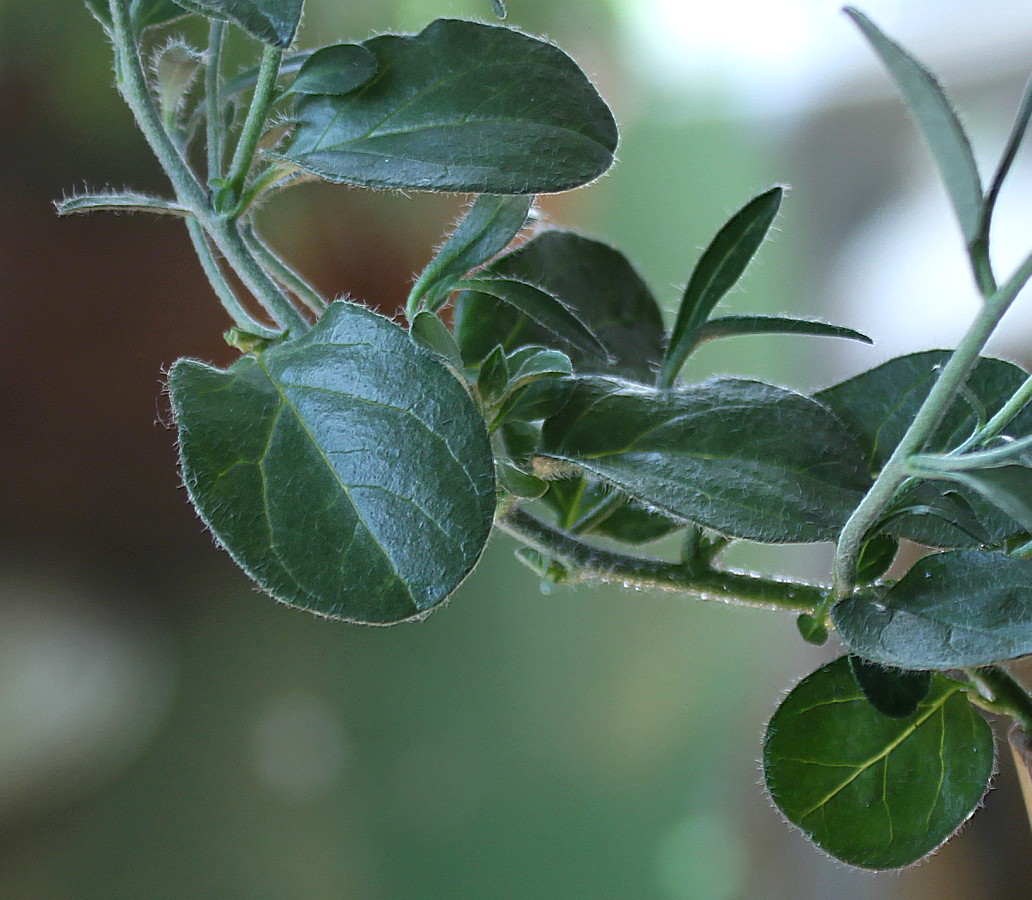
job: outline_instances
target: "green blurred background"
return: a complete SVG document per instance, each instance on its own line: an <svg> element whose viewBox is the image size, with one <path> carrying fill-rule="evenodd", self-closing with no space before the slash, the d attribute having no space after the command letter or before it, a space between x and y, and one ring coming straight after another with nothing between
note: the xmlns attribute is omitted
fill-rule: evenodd
<svg viewBox="0 0 1032 900"><path fill-rule="evenodd" d="M259 596L201 529L178 485L161 372L179 355L228 363L223 320L177 222L107 216L58 221L49 202L83 184L165 190L162 177L114 91L103 33L80 4L0 0L0 300L0 529L0 897L21 900L568 898L727 900L731 898L1027 898L1032 871L1029 836L1009 758L1001 757L997 787L966 831L928 864L901 874L866 875L827 860L784 824L763 793L757 761L763 726L787 686L834 653L801 644L788 617L606 587L561 588L544 595L501 536L448 606L422 624L375 630L320 621ZM542 202L547 218L622 246L670 309L698 253L729 213L774 182L794 184L775 235L728 309L824 316L875 334L875 350L788 338L721 343L700 353L691 375L736 371L808 390L904 351L948 342L974 306L946 203L889 87L832 3L803 0L723 5L665 0L510 0L510 23L556 40L593 76L623 127L619 165L596 186ZM459 209L460 199L305 186L279 197L261 213L266 234L322 288L393 311ZM866 8L942 72L966 112L988 166L1002 141L1030 59L1031 16L1016 3L882 0ZM309 0L301 44L363 38L379 30L417 30L438 15L490 16L489 0ZM827 570L828 548L786 548L770 556L743 547L739 564L820 579ZM1002 257L1027 250L1029 167L1023 162L1000 215ZM1018 317L998 352L1028 366L1029 322Z"/></svg>

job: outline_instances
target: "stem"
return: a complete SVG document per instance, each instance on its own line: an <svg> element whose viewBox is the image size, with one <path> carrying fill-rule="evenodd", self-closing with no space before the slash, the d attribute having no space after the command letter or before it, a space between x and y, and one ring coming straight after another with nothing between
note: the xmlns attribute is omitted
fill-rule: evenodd
<svg viewBox="0 0 1032 900"><path fill-rule="evenodd" d="M848 595L854 587L856 566L861 545L867 533L878 521L895 496L898 489L907 476L907 460L913 454L921 451L936 429L978 362L981 351L1004 315L1032 274L1032 253L1011 278L987 298L981 311L940 373L939 377L911 424L867 494L848 520L840 536L833 569L834 593L828 600L829 606L820 612L826 613L831 603Z"/></svg>
<svg viewBox="0 0 1032 900"><path fill-rule="evenodd" d="M1017 722L1026 734L1032 734L1032 697L1018 681L1000 666L987 666L967 671L968 676L973 683L988 692L991 702L1000 710Z"/></svg>
<svg viewBox="0 0 1032 900"><path fill-rule="evenodd" d="M235 199L240 197L247 176L250 170L260 138L263 132L275 89L283 54L282 50L264 44L262 58L257 82L243 127L230 166L227 184L231 196Z"/></svg>
<svg viewBox="0 0 1032 900"><path fill-rule="evenodd" d="M1001 408L977 433L975 437L978 443L982 443L998 435L1009 423L1032 399L1032 375L1030 375Z"/></svg>
<svg viewBox="0 0 1032 900"><path fill-rule="evenodd" d="M291 291L314 313L318 316L327 308L327 302L315 288L286 262L260 238L251 222L241 224L241 232L245 242L253 253L259 259L274 278Z"/></svg>
<svg viewBox="0 0 1032 900"><path fill-rule="evenodd" d="M589 580L617 583L629 587L656 589L692 595L700 599L720 601L734 605L797 612L808 612L820 606L829 592L827 588L810 584L776 580L749 574L714 570L690 570L679 564L607 551L584 543L513 505L495 522L499 527L528 546L559 561L574 570L566 583Z"/></svg>
<svg viewBox="0 0 1032 900"><path fill-rule="evenodd" d="M206 119L208 183L212 185L222 177L223 153L221 86L221 64L225 33L225 23L214 19L210 24L205 76L205 97Z"/></svg>
<svg viewBox="0 0 1032 900"><path fill-rule="evenodd" d="M254 318L242 305L220 269L203 230L197 222L191 219L187 221L187 228L197 256L212 287L226 311L236 326L250 333L269 338L279 337L279 332L272 330Z"/></svg>

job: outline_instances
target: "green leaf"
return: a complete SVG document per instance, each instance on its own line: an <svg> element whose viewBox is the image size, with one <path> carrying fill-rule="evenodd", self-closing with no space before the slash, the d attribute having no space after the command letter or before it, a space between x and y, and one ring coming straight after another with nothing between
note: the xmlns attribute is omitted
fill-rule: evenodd
<svg viewBox="0 0 1032 900"><path fill-rule="evenodd" d="M413 340L420 346L436 354L456 369L461 370L463 366L461 355L452 335L437 315L427 311L422 311L416 315L411 324L410 333Z"/></svg>
<svg viewBox="0 0 1032 900"><path fill-rule="evenodd" d="M163 121L170 131L175 122L182 102L193 83L203 63L203 54L193 48L181 40L175 40L160 48L156 54L152 67L157 82L159 107Z"/></svg>
<svg viewBox="0 0 1032 900"><path fill-rule="evenodd" d="M847 7L845 11L860 29L884 64L915 121L936 162L966 241L971 244L978 236L983 202L981 183L969 140L952 105L935 77L903 48L888 38L865 16L857 10Z"/></svg>
<svg viewBox="0 0 1032 900"><path fill-rule="evenodd" d="M259 41L278 47L286 48L293 42L301 17L304 0L176 0L180 5L208 17L232 22Z"/></svg>
<svg viewBox="0 0 1032 900"><path fill-rule="evenodd" d="M1032 532L1032 469L1025 466L1011 465L977 470L950 473L947 477L977 492L1015 521L1019 523L1025 531Z"/></svg>
<svg viewBox="0 0 1032 900"><path fill-rule="evenodd" d="M896 719L882 715L868 703L844 656L810 674L789 693L769 723L764 744L764 775L772 799L788 820L824 851L851 865L869 869L893 869L917 862L947 840L972 814L987 791L994 764L993 735L988 725L966 700L961 684L935 674L929 691L912 716Z"/></svg>
<svg viewBox="0 0 1032 900"><path fill-rule="evenodd" d="M342 97L317 96L301 99L295 111L299 126L285 154L292 162L324 179L373 187L500 194L530 194L562 191L593 181L612 164L618 136L612 114L582 71L556 46L504 27L457 20L436 20L417 36L378 36L363 44L377 58L378 76L358 91Z"/></svg>
<svg viewBox="0 0 1032 900"><path fill-rule="evenodd" d="M768 233L782 201L783 188L775 187L750 201L723 226L699 259L685 289L660 372L660 385L667 388L673 384L684 362L697 342L698 332L717 304L739 280Z"/></svg>
<svg viewBox="0 0 1032 900"><path fill-rule="evenodd" d="M557 340L568 348L574 348L589 354L605 354L605 347L579 316L559 299L543 289L527 282L486 273L477 277L463 280L457 286L467 290L474 290L491 296L514 309L550 335L553 343Z"/></svg>
<svg viewBox="0 0 1032 900"><path fill-rule="evenodd" d="M478 197L456 229L421 274L411 292L407 306L411 310L423 297L431 310L438 308L460 278L504 249L524 226L534 200L534 195L484 195Z"/></svg>
<svg viewBox="0 0 1032 900"><path fill-rule="evenodd" d="M523 471L511 463L505 460L498 460L496 465L498 482L506 491L515 496L526 499L537 499L544 495L548 488L548 483Z"/></svg>
<svg viewBox="0 0 1032 900"><path fill-rule="evenodd" d="M655 541L685 527L683 522L675 521L635 502L627 496L597 481L581 477L574 477L551 482L543 501L559 514L561 520L571 525L582 522L576 533L601 535L625 543L638 545ZM595 510L613 499L616 494L623 502L600 519L592 515ZM584 522L591 522L584 528Z"/></svg>
<svg viewBox="0 0 1032 900"><path fill-rule="evenodd" d="M912 716L917 710L919 705L928 695L931 685L931 673L926 671L911 671L869 662L860 657L852 655L848 657L853 675L870 704L884 715L897 719Z"/></svg>
<svg viewBox="0 0 1032 900"><path fill-rule="evenodd" d="M488 357L481 366L477 378L477 389L484 401L490 403L497 401L502 395L509 381L509 373L506 356L503 350L499 345Z"/></svg>
<svg viewBox="0 0 1032 900"><path fill-rule="evenodd" d="M1032 560L1018 559L997 553L959 549L921 558L885 595L862 592L835 605L831 615L844 643L854 652L870 660L907 669L947 669L986 665L1032 653Z"/></svg>
<svg viewBox="0 0 1032 900"><path fill-rule="evenodd" d="M833 411L861 445L873 475L879 472L909 426L949 356L946 351L932 350L895 358L873 369L817 393L815 398ZM978 414L972 407L972 401L982 406L989 415L994 414L1029 376L1019 368L1001 360L981 359L967 383L968 399L958 398L926 447L928 452L946 452L962 444L978 426ZM894 518L888 529L891 533L931 546L975 546L984 541L927 514ZM1016 533L1020 526L1009 517L1001 514L969 489L924 485L918 499L900 501L904 505L914 502L927 506L936 504L935 498L944 492L959 493L974 511L988 540L998 541ZM1014 434L1032 434L1032 408L1026 408L1011 421L1009 429Z"/></svg>
<svg viewBox="0 0 1032 900"><path fill-rule="evenodd" d="M898 552L899 542L894 537L884 534L878 534L865 542L861 549L857 565L856 583L861 585L873 583L883 576L891 566Z"/></svg>
<svg viewBox="0 0 1032 900"><path fill-rule="evenodd" d="M586 378L574 380L565 406L543 425L541 453L568 462L593 477L613 485L669 517L702 525L732 536L773 543L833 540L870 484L859 449L834 416L810 398L771 385L735 379L716 379L679 390L655 391L616 380Z"/></svg>
<svg viewBox="0 0 1032 900"><path fill-rule="evenodd" d="M180 4L167 0L130 0L130 19L138 30L161 25L186 15L185 4ZM86 5L97 19L110 31L111 20L108 0L86 0Z"/></svg>
<svg viewBox="0 0 1032 900"><path fill-rule="evenodd" d="M507 391L510 393L544 378L567 376L573 375L572 364L568 356L562 352L544 347L527 346L521 348L508 356L508 368L511 374Z"/></svg>
<svg viewBox="0 0 1032 900"><path fill-rule="evenodd" d="M652 293L627 259L618 251L603 243L570 232L548 231L490 265L486 272L535 284L561 300L599 339L608 352L572 352L571 358L577 373L613 374L650 384L661 359L665 339L661 313ZM478 362L498 343L511 350L523 345L546 345L567 351L571 348L556 341L553 334L484 293L464 292L458 296L455 317L455 336L468 363Z"/></svg>
<svg viewBox="0 0 1032 900"><path fill-rule="evenodd" d="M842 338L873 344L873 339L855 330L818 321L772 316L724 316L708 320L698 328L695 347L717 338L766 334L787 334Z"/></svg>
<svg viewBox="0 0 1032 900"><path fill-rule="evenodd" d="M333 303L309 333L220 371L193 360L179 360L170 372L169 387L177 424L184 483L201 517L239 565L275 598L325 616L359 622L385 624L425 616L455 589L477 562L491 528L495 499L492 451L483 421L462 385L432 357L417 348L403 331L379 315L353 304Z"/></svg>
<svg viewBox="0 0 1032 900"><path fill-rule="evenodd" d="M344 95L363 85L376 74L377 60L364 46L349 43L324 47L311 54L304 62L289 89L293 94L332 95Z"/></svg>

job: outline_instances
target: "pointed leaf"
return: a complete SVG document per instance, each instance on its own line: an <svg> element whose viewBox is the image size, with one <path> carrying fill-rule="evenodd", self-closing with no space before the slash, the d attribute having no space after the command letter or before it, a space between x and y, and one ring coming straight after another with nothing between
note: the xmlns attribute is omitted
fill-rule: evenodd
<svg viewBox="0 0 1032 900"><path fill-rule="evenodd" d="M695 342L696 346L717 338L766 334L789 334L841 338L859 341L868 344L873 344L873 339L855 330L818 321L772 316L726 316L708 320L699 327Z"/></svg>
<svg viewBox="0 0 1032 900"><path fill-rule="evenodd" d="M654 541L666 536L684 527L683 522L673 520L630 499L623 493L624 503L604 518L577 533L601 535L626 543L637 545ZM589 512L615 493L611 487L583 477L577 477L551 482L543 501L560 515L562 521L572 523L585 517Z"/></svg>
<svg viewBox="0 0 1032 900"><path fill-rule="evenodd" d="M574 380L566 405L543 425L541 453L570 463L588 474L613 485L669 517L702 525L738 537L773 543L833 540L870 484L859 449L832 414L809 398L771 385L735 379L715 379L677 391L654 391L616 380L586 378Z"/></svg>
<svg viewBox="0 0 1032 900"><path fill-rule="evenodd" d="M909 426L949 356L946 351L933 350L902 356L817 393L816 398L834 412L858 441L868 459L873 474L880 470ZM968 396L982 407L992 416L1029 377L1018 367L1000 360L981 359L967 383ZM913 516L893 521L890 532L930 546L974 546L981 542L968 537L961 531L927 516ZM976 428L978 415L969 401L961 398L954 403L926 448L930 452L945 452L962 444ZM969 489L961 488L959 492L970 505L991 540L1002 540L1020 530L1017 523L1000 513ZM1032 434L1032 408L1026 408L1011 421L1008 430L1014 434ZM942 491L958 492L955 488L929 485L918 502L927 505Z"/></svg>
<svg viewBox="0 0 1032 900"><path fill-rule="evenodd" d="M915 714L920 703L928 696L931 685L931 673L927 671L911 671L869 662L860 657L852 655L848 657L853 675L870 704L881 713L892 718L905 718Z"/></svg>
<svg viewBox="0 0 1032 900"><path fill-rule="evenodd" d="M535 284L561 300L599 339L608 352L573 352L570 357L578 373L612 374L649 384L653 379L663 353L664 333L661 313L652 293L627 259L618 251L603 243L570 232L548 231L492 264L487 272ZM546 345L567 351L571 348L557 343L552 335L531 320L483 293L465 292L458 296L455 318L455 335L468 363L478 362L498 343L511 350L523 345Z"/></svg>
<svg viewBox="0 0 1032 900"><path fill-rule="evenodd" d="M734 215L720 230L700 258L686 286L661 369L661 386L669 386L673 384L682 365L696 343L698 330L708 318L717 304L739 280L768 233L782 201L783 188L775 187L753 199Z"/></svg>
<svg viewBox="0 0 1032 900"><path fill-rule="evenodd" d="M195 361L179 360L170 373L169 387L178 428L184 482L200 516L241 567L275 598L329 617L380 625L425 616L457 587L478 560L491 527L495 503L492 451L483 421L462 385L430 355L418 349L401 329L371 311L352 304L334 303L309 333L221 371Z"/></svg>
<svg viewBox="0 0 1032 900"><path fill-rule="evenodd" d="M496 465L498 481L501 487L513 495L526 499L538 499L548 490L548 483L523 471L506 460L498 460Z"/></svg>
<svg viewBox="0 0 1032 900"><path fill-rule="evenodd" d="M456 369L462 369L463 365L461 355L452 335L444 324L436 315L427 311L422 311L416 315L411 325L410 333L414 341L420 346L436 354L446 361Z"/></svg>
<svg viewBox="0 0 1032 900"><path fill-rule="evenodd" d="M362 89L342 97L316 96L301 99L296 110L299 126L285 154L292 162L326 180L387 188L505 194L545 193L566 190L594 180L612 164L618 134L611 112L578 66L556 46L501 26L454 20L437 20L416 36L378 36L363 44L377 59L378 75Z"/></svg>
<svg viewBox="0 0 1032 900"><path fill-rule="evenodd" d="M304 0L176 0L180 5L208 17L232 22L259 41L278 47L286 48L293 42L301 17Z"/></svg>
<svg viewBox="0 0 1032 900"><path fill-rule="evenodd" d="M489 403L494 402L500 398L509 380L509 372L506 357L503 350L499 345L488 357L481 366L477 378L477 389L482 398Z"/></svg>
<svg viewBox="0 0 1032 900"><path fill-rule="evenodd" d="M534 200L534 195L493 195L483 194L478 197L456 229L419 277L410 295L409 308L424 297L431 311L439 307L456 282L469 272L503 250L523 228Z"/></svg>
<svg viewBox="0 0 1032 900"><path fill-rule="evenodd" d="M167 127L174 123L181 104L199 72L203 62L203 54L181 41L174 41L162 47L156 54L152 68L157 80L159 108Z"/></svg>
<svg viewBox="0 0 1032 900"><path fill-rule="evenodd" d="M456 286L468 290L473 290L489 295L513 308L551 336L553 343L557 340L563 344L589 354L605 354L605 347L581 319L559 299L548 292L532 284L515 279L486 274L482 276L463 280Z"/></svg>
<svg viewBox="0 0 1032 900"><path fill-rule="evenodd" d="M344 95L356 89L367 82L376 74L377 60L364 46L350 43L323 47L306 58L289 89L292 94L309 94Z"/></svg>
<svg viewBox="0 0 1032 900"><path fill-rule="evenodd" d="M978 238L983 198L980 178L968 138L953 107L935 77L903 48L888 38L865 16L855 9L846 8L846 12L859 28L883 62L917 125L936 162L960 224L965 240L969 243Z"/></svg>
<svg viewBox="0 0 1032 900"><path fill-rule="evenodd" d="M569 376L573 374L572 365L568 356L560 351L531 346L521 348L508 356L508 367L511 374L507 390L511 392L530 384L542 378L550 377Z"/></svg>
<svg viewBox="0 0 1032 900"><path fill-rule="evenodd" d="M822 850L847 863L869 869L895 869L918 861L947 840L972 814L987 791L994 764L993 735L988 725L966 700L961 684L935 674L929 691L912 716L896 719L882 715L867 702L851 671L848 659L843 657L813 672L790 692L769 723L764 744L764 775L772 799L785 816Z"/></svg>
<svg viewBox="0 0 1032 900"><path fill-rule="evenodd" d="M854 652L870 660L907 669L947 669L986 665L1032 653L1032 560L1017 559L996 553L965 550L949 551L922 558L883 596L864 592L840 602L833 610L833 620L844 643Z"/></svg>

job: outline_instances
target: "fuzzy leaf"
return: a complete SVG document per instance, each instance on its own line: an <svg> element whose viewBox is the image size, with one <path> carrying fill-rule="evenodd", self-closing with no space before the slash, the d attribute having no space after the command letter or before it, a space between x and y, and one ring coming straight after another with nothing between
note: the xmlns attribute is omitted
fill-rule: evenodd
<svg viewBox="0 0 1032 900"><path fill-rule="evenodd" d="M347 303L333 303L309 333L220 371L193 360L179 360L170 373L169 386L178 429L184 482L200 516L241 567L275 598L325 616L366 623L385 624L425 616L457 587L478 560L491 527L495 503L493 458L485 425L463 386L430 355L418 349L401 329L367 309Z"/></svg>
<svg viewBox="0 0 1032 900"><path fill-rule="evenodd" d="M818 321L772 316L724 316L704 322L697 331L696 346L717 338L766 334L787 334L842 338L859 341L868 344L874 343L871 338L855 330Z"/></svg>
<svg viewBox="0 0 1032 900"><path fill-rule="evenodd" d="M373 38L363 44L377 59L378 75L360 90L341 97L317 96L302 98L295 111L299 126L285 154L290 161L324 179L373 187L500 194L546 193L566 190L594 180L612 164L618 134L611 112L576 63L555 46L502 26L440 19L415 36L387 35Z"/></svg>
<svg viewBox="0 0 1032 900"><path fill-rule="evenodd" d="M869 660L906 669L947 669L987 665L1032 653L1032 560L1017 559L997 553L964 550L949 551L922 558L884 595L862 592L839 603L833 610L833 620L843 641L851 650Z"/></svg>
<svg viewBox="0 0 1032 900"><path fill-rule="evenodd" d="M757 382L718 378L680 390L656 391L612 379L584 378L575 380L565 405L543 425L541 453L568 462L592 477L603 480L669 517L702 525L732 536L773 543L833 540L870 484L859 449L836 419L815 401L790 391Z"/></svg>
<svg viewBox="0 0 1032 900"><path fill-rule="evenodd" d="M208 17L233 22L257 40L277 47L286 48L293 42L301 17L304 0L175 0L182 6Z"/></svg>
<svg viewBox="0 0 1032 900"><path fill-rule="evenodd" d="M306 58L290 87L290 91L295 94L332 95L341 95L349 93L364 84L376 74L377 59L363 46L356 44L339 44L321 48Z"/></svg>
<svg viewBox="0 0 1032 900"><path fill-rule="evenodd" d="M769 723L764 744L764 775L772 799L785 816L821 849L844 862L867 869L892 869L912 864L938 848L969 818L987 791L995 760L991 728L966 700L961 684L933 674L930 689L913 714L904 718L886 717L869 704L845 656L810 674L789 693Z"/></svg>

